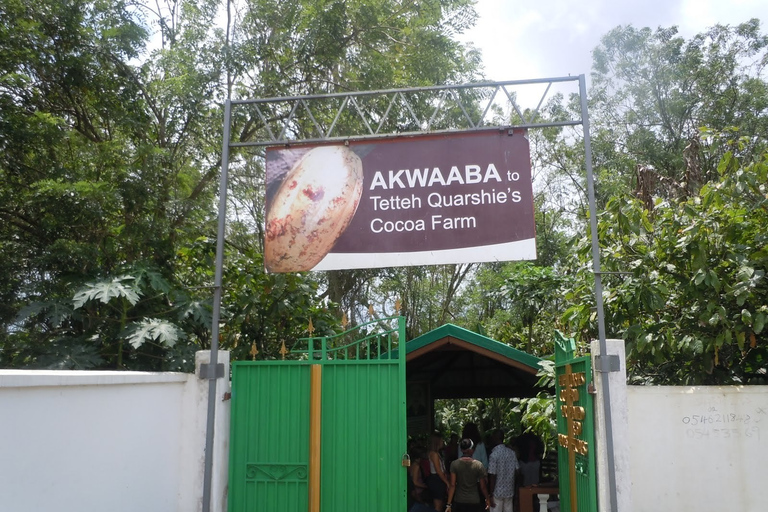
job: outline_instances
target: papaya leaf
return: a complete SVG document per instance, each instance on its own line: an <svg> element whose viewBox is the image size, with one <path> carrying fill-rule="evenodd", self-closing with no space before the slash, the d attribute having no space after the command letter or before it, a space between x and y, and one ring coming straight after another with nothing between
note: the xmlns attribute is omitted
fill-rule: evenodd
<svg viewBox="0 0 768 512"><path fill-rule="evenodd" d="M132 328L127 340L134 348L138 348L148 341L157 341L167 347L171 347L175 345L177 341L185 338L185 334L175 325L167 321L156 319L145 319L140 322L135 323Z"/></svg>
<svg viewBox="0 0 768 512"><path fill-rule="evenodd" d="M31 317L41 317L49 324L55 328L60 327L63 322L72 316L73 311L70 305L57 301L47 301L45 302L34 302L22 308L19 312L16 318L16 322L21 322Z"/></svg>
<svg viewBox="0 0 768 512"><path fill-rule="evenodd" d="M140 291L134 287L134 278L131 276L121 276L109 280L105 280L87 284L75 294L73 301L75 310L80 308L87 303L93 300L97 300L105 304L109 303L113 298L125 298L132 305L136 305L140 297Z"/></svg>

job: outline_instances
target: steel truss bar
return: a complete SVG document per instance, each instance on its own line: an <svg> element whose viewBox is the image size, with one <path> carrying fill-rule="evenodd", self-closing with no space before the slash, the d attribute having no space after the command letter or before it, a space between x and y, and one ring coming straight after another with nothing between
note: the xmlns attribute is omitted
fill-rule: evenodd
<svg viewBox="0 0 768 512"><path fill-rule="evenodd" d="M448 89L462 89L483 88L499 86L510 86L541 84L557 83L562 82L578 82L579 78L578 76L533 79L493 82L477 82L461 84L389 89L366 91L358 91L346 93L334 93L310 95L276 97L270 98L230 100L231 106L258 103L268 103L272 102L296 100L301 98L306 99L317 99L337 97L381 95L385 94L414 92L437 91Z"/></svg>
<svg viewBox="0 0 768 512"><path fill-rule="evenodd" d="M251 109L262 125L251 140L227 141L231 147L244 147L316 143L423 134L438 134L472 130L573 126L582 124L582 119L543 123L535 121L554 83L578 82L579 77L559 77L555 78L494 82L486 82L384 90L239 100L231 100L232 107ZM517 88L536 84L547 85L535 109L523 110L516 100ZM506 108L516 121L502 125L487 119L494 105Z"/></svg>
<svg viewBox="0 0 768 512"><path fill-rule="evenodd" d="M461 130L447 130L417 131L401 132L389 134L383 134L361 135L340 137L318 138L309 138L298 140L283 141L278 143L266 141L238 142L231 142L229 146L233 148L240 147L260 147L281 144L287 145L300 143L303 144L311 144L336 141L350 141L370 139L383 139L407 136L428 135L437 135L449 133L456 133ZM543 123L521 124L499 126L478 128L472 131L492 131L537 128L577 126L582 124L580 120L567 121Z"/></svg>

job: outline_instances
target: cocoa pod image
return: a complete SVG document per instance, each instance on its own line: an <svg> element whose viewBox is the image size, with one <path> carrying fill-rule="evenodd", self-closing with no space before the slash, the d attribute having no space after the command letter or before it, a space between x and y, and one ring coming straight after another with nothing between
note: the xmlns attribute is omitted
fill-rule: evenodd
<svg viewBox="0 0 768 512"><path fill-rule="evenodd" d="M264 260L266 269L271 272L286 272L310 270L328 254L355 214L362 195L363 183L363 171L361 158L346 146L320 146L312 149L302 156L287 174L268 206L265 225L265 251Z"/></svg>

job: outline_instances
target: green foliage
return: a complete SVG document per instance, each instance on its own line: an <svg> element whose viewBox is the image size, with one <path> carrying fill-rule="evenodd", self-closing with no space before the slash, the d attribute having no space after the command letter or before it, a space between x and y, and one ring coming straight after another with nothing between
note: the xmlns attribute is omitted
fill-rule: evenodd
<svg viewBox="0 0 768 512"><path fill-rule="evenodd" d="M457 317L456 324L535 355L552 354L552 330L559 320L559 314L564 304L562 298L566 281L554 267L538 266L528 262L513 263L499 263L478 265L474 272L467 278L468 282L456 300L456 305L463 313Z"/></svg>
<svg viewBox="0 0 768 512"><path fill-rule="evenodd" d="M534 398L501 398L443 399L435 401L435 422L439 430L446 436L450 433L460 434L465 424L472 422L478 425L482 433L489 434L493 429L502 428L507 432L507 436L518 436L525 432L532 432L541 438L547 450L554 449L557 437L554 389L554 363L551 359L542 361L541 368L538 373L539 379L536 386L542 389Z"/></svg>
<svg viewBox="0 0 768 512"><path fill-rule="evenodd" d="M470 399L446 399L436 400L434 405L435 413L435 421L437 428L447 436L450 432L460 435L466 423L476 423L480 430L481 434L485 436L491 433L495 428L501 428L513 435L519 435L522 431L519 411L515 410L515 400L508 398L493 398L489 399L477 398Z"/></svg>
<svg viewBox="0 0 768 512"><path fill-rule="evenodd" d="M134 307L139 300L139 294L134 286L131 286L136 279L132 276L124 276L126 275L94 283L87 283L84 289L77 292L73 299L74 308L77 309L81 307L91 300L97 300L104 304L108 303L114 298L120 298L124 299Z"/></svg>
<svg viewBox="0 0 768 512"><path fill-rule="evenodd" d="M552 267L537 267L523 262L514 266L514 272L506 281L499 291L505 298L516 312L523 326L527 331L526 352L533 353L534 325L538 320L545 320L545 313L556 313L559 306L563 281L562 277L558 275ZM549 324L550 330L553 325Z"/></svg>
<svg viewBox="0 0 768 512"><path fill-rule="evenodd" d="M603 271L621 273L602 275L608 336L627 339L631 363L630 376L639 382L720 384L765 381L765 355L760 330L765 299L764 276L764 193L760 189L766 144L768 85L765 75L768 40L756 19L737 26L716 26L688 40L679 37L676 28L638 29L630 26L618 27L604 36L594 54L593 78L589 101L597 207ZM581 133L560 128L544 130L531 138L544 197L538 210L561 217L560 228L572 234L579 258L576 262L563 257L554 265L567 278L561 305L561 319L584 345L597 335L591 251L588 234ZM541 113L556 120L565 111L577 112L573 99L556 98Z"/></svg>
<svg viewBox="0 0 768 512"><path fill-rule="evenodd" d="M475 76L478 56L451 38L474 21L474 11L470 0L440 0L408 5L392 1L308 2L303 0L227 3L228 25L218 28L220 2L191 0L154 6L84 0L45 0L33 3L10 0L0 10L0 273L5 276L0 285L0 366L76 368L191 369L194 350L210 346L216 182L220 168L222 98L273 96L467 80ZM276 357L280 343L305 335L310 319L318 334L334 332L341 316L335 303L319 295L315 275L270 276L261 270L259 229L263 213L263 165L233 151L229 226L222 319L222 346L233 350L235 358L247 358L254 343L261 357ZM253 111L234 116L233 139L248 140L263 121ZM305 128L299 118L297 133Z"/></svg>
<svg viewBox="0 0 768 512"><path fill-rule="evenodd" d="M726 153L717 169L721 179L703 186L697 195L688 199L657 200L652 211L646 210L641 202L631 197L616 197L610 201L599 222L604 269L627 272L620 277L611 277L605 285L604 298L608 336L627 339L630 376L644 382L687 384L765 383L768 342L764 328L768 313L768 284L765 279L768 257L765 247L768 240L768 200L766 195L768 179L768 153L764 153L755 161L742 165L732 153ZM594 336L594 320L591 316L586 290L589 285L586 279L568 297L575 304L563 315L574 331ZM584 246L581 257L588 257Z"/></svg>
<svg viewBox="0 0 768 512"><path fill-rule="evenodd" d="M393 306L396 300L400 299L402 306L401 314L406 317L406 333L409 340L447 323L462 323L457 311L461 308L457 301L468 278L473 272L475 265L438 265L436 266L408 267L387 269L381 278L376 291L382 295L379 301L383 309ZM373 291L369 296L376 296Z"/></svg>
<svg viewBox="0 0 768 512"><path fill-rule="evenodd" d="M351 90L381 89L406 85L432 85L437 83L460 82L470 78L477 65L477 56L470 54L450 37L472 25L476 17L472 2L465 0L429 0L425 2L407 3L385 0L320 1L292 0L285 1L259 0L244 5L239 34L233 42L235 72L242 75L242 88L248 88L248 96L270 97ZM246 65L239 63L254 63L257 73L251 74ZM252 82L246 73L259 79Z"/></svg>
<svg viewBox="0 0 768 512"><path fill-rule="evenodd" d="M204 315L195 317L189 314L200 305L184 290L176 288L155 269L144 264L123 269L119 276L85 283L76 289L71 297L53 301L33 303L22 309L14 322L22 328L11 333L3 354L9 364L16 366L41 366L59 368L96 368L105 367L124 368L138 365L146 369L190 370L193 360L189 355L202 341L193 335L209 327L199 322L210 318ZM188 338L184 328L193 336L189 346L177 347L177 342ZM34 334L37 343L31 344L25 341L28 334ZM180 357L180 353L187 353L186 357Z"/></svg>
<svg viewBox="0 0 768 512"><path fill-rule="evenodd" d="M283 342L289 350L298 338L310 336L309 329L310 321L314 329L313 336L323 336L341 332L340 319L332 313L334 308L318 296L318 285L311 275L294 273L284 274L267 274L264 270L262 254L245 252L241 254L231 254L224 277L227 284L223 300L226 323L222 331L221 347L232 351L232 359L277 359ZM251 352L255 348L258 354Z"/></svg>
<svg viewBox="0 0 768 512"><path fill-rule="evenodd" d="M151 330L137 330L137 321L168 322L201 335L196 319L174 317L181 305L188 309L202 298L190 298L176 265L177 249L207 229L213 192L207 185L218 169L214 158L200 156L218 147L202 128L218 110L208 93L219 84L217 72L199 73L192 68L203 62L203 54L186 52L190 65L184 72L184 90L166 95L177 71L165 57L181 48L169 42L155 54L164 56L141 63L148 38L145 20L135 6L120 2L92 2L85 0L46 0L34 4L10 1L1 11L3 36L0 40L0 105L2 112L0 127L0 257L9 278L0 284L1 301L0 364L4 366L103 367L188 370L191 366L190 352L206 335L191 337L189 345L169 347L174 333L158 324ZM202 20L179 14L173 24L180 39L191 43L189 28ZM128 334L141 351L122 346ZM201 33L195 48L208 44Z"/></svg>
<svg viewBox="0 0 768 512"><path fill-rule="evenodd" d="M543 389L534 397L530 398L514 399L519 404L512 410L516 413L521 415L521 423L525 431L534 433L541 439L545 447L545 453L555 449L557 444L556 399L554 392L555 386L555 366L551 355L550 358L543 360L540 364L541 368L537 374L540 378L536 386Z"/></svg>
<svg viewBox="0 0 768 512"><path fill-rule="evenodd" d="M531 398L518 399L519 405L514 408L513 411L520 414L524 432L530 432L535 434L544 442L545 453L556 449L557 445L556 412L556 397L541 393L535 397Z"/></svg>
<svg viewBox="0 0 768 512"><path fill-rule="evenodd" d="M588 100L591 130L590 134L598 210L602 210L610 199L619 195L634 193L649 205L654 197L671 198L691 197L703 184L718 179L717 166L726 149L709 135L701 135L704 128L727 134L728 140L743 137L745 142L736 155L743 159L759 153L766 147L768 92L765 67L768 62L768 37L761 30L758 19L734 26L717 25L687 40L679 36L676 27L654 29L619 26L608 32L593 53L593 68ZM583 133L579 128L551 128L530 132L538 210L550 215L563 217L560 227L572 235L584 231L588 211ZM568 98L554 97L542 108L541 118L555 120L579 118L580 112L578 96Z"/></svg>

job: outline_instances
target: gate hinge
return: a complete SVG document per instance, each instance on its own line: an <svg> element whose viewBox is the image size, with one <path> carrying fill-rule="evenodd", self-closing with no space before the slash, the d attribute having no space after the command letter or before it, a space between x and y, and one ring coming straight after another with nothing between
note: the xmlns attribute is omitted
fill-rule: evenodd
<svg viewBox="0 0 768 512"><path fill-rule="evenodd" d="M606 356L599 355L595 356L595 370L602 373L617 372L620 370L620 360L619 356L614 354L615 355L604 355Z"/></svg>
<svg viewBox="0 0 768 512"><path fill-rule="evenodd" d="M216 363L215 368L209 363L202 363L200 367L199 379L204 380L216 379L224 377L224 363Z"/></svg>

